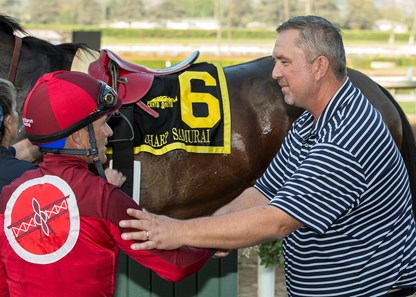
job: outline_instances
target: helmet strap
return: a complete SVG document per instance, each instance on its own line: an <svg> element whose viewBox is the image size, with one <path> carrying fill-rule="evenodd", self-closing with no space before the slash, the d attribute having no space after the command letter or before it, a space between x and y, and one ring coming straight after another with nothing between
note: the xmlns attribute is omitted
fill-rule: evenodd
<svg viewBox="0 0 416 297"><path fill-rule="evenodd" d="M91 155L93 158L94 163L100 176L106 179L106 178L101 161L99 159L98 148L96 143L96 139L92 123L88 125L88 130L91 148L90 151L91 151Z"/></svg>
<svg viewBox="0 0 416 297"><path fill-rule="evenodd" d="M39 147L39 150L44 153L63 154L77 155L81 155L92 156L94 163L95 167L96 167L99 174L102 178L106 179L106 178L102 164L99 159L98 151L93 125L89 123L88 127L89 139L91 147L90 149L77 149L57 148L53 148Z"/></svg>

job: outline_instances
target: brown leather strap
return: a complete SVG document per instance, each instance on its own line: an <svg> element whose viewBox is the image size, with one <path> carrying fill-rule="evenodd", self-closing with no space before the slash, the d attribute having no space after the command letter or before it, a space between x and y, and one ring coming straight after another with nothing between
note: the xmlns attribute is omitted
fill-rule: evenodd
<svg viewBox="0 0 416 297"><path fill-rule="evenodd" d="M15 35L15 44L13 53L10 67L8 76L8 80L14 84L15 77L17 69L17 67L20 55L22 43L22 39L19 37Z"/></svg>

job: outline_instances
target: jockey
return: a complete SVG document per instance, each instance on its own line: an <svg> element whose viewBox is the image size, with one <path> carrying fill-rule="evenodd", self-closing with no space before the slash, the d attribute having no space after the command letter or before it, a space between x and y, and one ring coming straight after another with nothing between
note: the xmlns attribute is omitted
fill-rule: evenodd
<svg viewBox="0 0 416 297"><path fill-rule="evenodd" d="M42 76L27 97L23 112L23 121L29 141L40 146L44 153L43 162L39 164L39 168L27 171L8 186L4 187L0 196L0 296L35 296L50 297L54 296L69 297L114 296L117 264L120 250L142 265L155 271L159 276L170 281L177 281L199 270L210 256L210 250L187 247L169 251L134 251L129 247L132 243L121 239L121 233L127 230L119 227L118 222L127 218L126 208L141 209L136 203L118 187L95 175L88 168L88 164L94 164L102 175L102 164L106 162L106 150L107 138L113 134L106 121L107 116L119 108L120 102L115 91L104 83L82 72L59 71Z"/></svg>

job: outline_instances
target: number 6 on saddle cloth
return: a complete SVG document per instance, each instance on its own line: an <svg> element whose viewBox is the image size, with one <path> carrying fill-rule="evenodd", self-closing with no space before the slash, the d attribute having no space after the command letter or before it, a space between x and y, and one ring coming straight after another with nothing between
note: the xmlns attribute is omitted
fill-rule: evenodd
<svg viewBox="0 0 416 297"><path fill-rule="evenodd" d="M158 70L152 69L138 65L133 64L124 60L109 50L101 50L99 57L93 55L96 60L88 65L88 73L94 77L103 81L114 88L122 101L122 107L109 118L109 124L113 130L113 136L109 141L113 149L113 163L115 168L121 171L126 175L127 179L122 188L126 193L132 196L133 192L133 179L134 141L135 135L133 126L134 112L134 104L136 104L142 109L152 116L158 118L158 113L140 101L143 97L151 88L155 75L165 75L180 71L190 66L199 57L199 51L195 52L186 59L170 67ZM80 56L88 54L78 51L74 59L80 59Z"/></svg>

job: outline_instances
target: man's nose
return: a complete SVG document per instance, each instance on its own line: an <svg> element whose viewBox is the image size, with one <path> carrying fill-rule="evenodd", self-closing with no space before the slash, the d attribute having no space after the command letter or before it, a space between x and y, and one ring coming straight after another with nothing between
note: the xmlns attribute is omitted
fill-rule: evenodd
<svg viewBox="0 0 416 297"><path fill-rule="evenodd" d="M280 67L279 63L275 63L275 64L272 71L272 78L276 80L277 80L281 77L282 73L280 69Z"/></svg>

